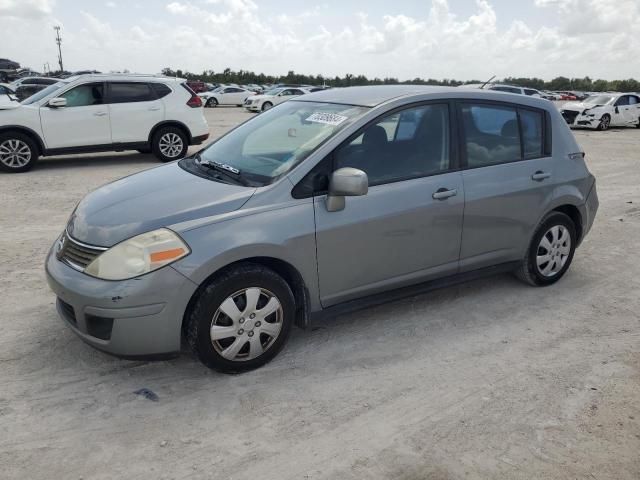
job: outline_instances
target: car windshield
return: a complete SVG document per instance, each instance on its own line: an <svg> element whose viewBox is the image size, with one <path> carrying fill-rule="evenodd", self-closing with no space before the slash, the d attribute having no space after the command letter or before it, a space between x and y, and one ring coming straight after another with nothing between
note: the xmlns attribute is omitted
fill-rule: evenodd
<svg viewBox="0 0 640 480"><path fill-rule="evenodd" d="M29 97L22 102L20 102L24 105L29 105L39 101L62 87L66 86L68 84L65 82L57 82L49 86Z"/></svg>
<svg viewBox="0 0 640 480"><path fill-rule="evenodd" d="M613 96L605 95L597 95L589 97L583 101L585 103L597 105L605 105L611 102L614 98Z"/></svg>
<svg viewBox="0 0 640 480"><path fill-rule="evenodd" d="M364 114L369 108L355 106L310 102L290 101L257 116L222 137L200 153L198 162L200 166L213 165L222 166L242 179L244 183L256 186L268 185L288 172L307 157L328 139Z"/></svg>
<svg viewBox="0 0 640 480"><path fill-rule="evenodd" d="M283 91L285 89L283 88L277 88L265 92L264 95L274 96Z"/></svg>

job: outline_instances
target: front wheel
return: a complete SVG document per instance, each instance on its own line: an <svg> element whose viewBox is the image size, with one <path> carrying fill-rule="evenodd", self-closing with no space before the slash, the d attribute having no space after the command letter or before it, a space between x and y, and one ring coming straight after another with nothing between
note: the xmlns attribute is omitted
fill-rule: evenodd
<svg viewBox="0 0 640 480"><path fill-rule="evenodd" d="M37 161L39 152L35 143L31 138L18 132L9 132L0 134L0 170L11 173L16 173L25 172L31 169Z"/></svg>
<svg viewBox="0 0 640 480"><path fill-rule="evenodd" d="M273 106L274 105L270 102L266 102L262 105L262 109L260 110L264 111L262 112L270 110Z"/></svg>
<svg viewBox="0 0 640 480"><path fill-rule="evenodd" d="M213 108L218 106L218 103L216 99L214 98L210 98L206 100L205 106L209 108Z"/></svg>
<svg viewBox="0 0 640 480"><path fill-rule="evenodd" d="M168 162L182 158L186 155L188 148L188 140L186 135L181 129L174 127L163 127L157 131L153 137L151 149L155 156L162 162Z"/></svg>
<svg viewBox="0 0 640 480"><path fill-rule="evenodd" d="M598 130L603 131L604 131L608 130L610 126L611 118L608 114L604 114L601 118L600 122L598 126Z"/></svg>
<svg viewBox="0 0 640 480"><path fill-rule="evenodd" d="M275 357L287 341L294 321L295 305L293 294L287 283L273 271L260 265L246 264L233 268L210 282L199 293L186 319L185 328L185 336L191 348L203 364L210 368L226 373L242 372L260 367Z"/></svg>
<svg viewBox="0 0 640 480"><path fill-rule="evenodd" d="M564 213L558 212L551 212L543 220L536 230L521 266L516 272L517 276L526 283L535 286L546 286L555 283L566 273L573 259L577 242L576 228L572 219Z"/></svg>

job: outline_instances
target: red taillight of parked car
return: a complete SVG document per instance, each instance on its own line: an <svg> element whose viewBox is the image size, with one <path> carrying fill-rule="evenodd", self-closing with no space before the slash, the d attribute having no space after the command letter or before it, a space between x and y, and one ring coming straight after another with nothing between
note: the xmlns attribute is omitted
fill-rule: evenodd
<svg viewBox="0 0 640 480"><path fill-rule="evenodd" d="M194 95L188 100L187 105L192 108L198 108L203 106L201 98L196 95Z"/></svg>

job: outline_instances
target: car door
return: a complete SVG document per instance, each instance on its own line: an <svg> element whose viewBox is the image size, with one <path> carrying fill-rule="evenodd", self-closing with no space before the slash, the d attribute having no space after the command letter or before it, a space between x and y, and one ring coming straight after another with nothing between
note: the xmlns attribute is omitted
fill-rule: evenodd
<svg viewBox="0 0 640 480"><path fill-rule="evenodd" d="M451 137L449 107L446 102L408 107L379 118L338 148L327 161L331 163L330 171L345 167L353 167L365 171L369 178L369 192L361 197L349 197L343 210L329 212L326 207L326 195L315 196L314 201L320 297L323 307L456 272L458 263L464 204L464 195L461 174L458 170Z"/></svg>
<svg viewBox="0 0 640 480"><path fill-rule="evenodd" d="M618 99L615 105L617 111L615 116L617 117L617 125L634 125L640 120L640 99L633 95L624 95Z"/></svg>
<svg viewBox="0 0 640 480"><path fill-rule="evenodd" d="M242 105L246 99L250 94L250 92L246 90L239 88L235 88L232 90L234 90L232 94L233 101L231 103L234 105Z"/></svg>
<svg viewBox="0 0 640 480"><path fill-rule="evenodd" d="M157 124L164 120L165 114L165 109L163 101L157 98L156 93L147 82L121 81L107 82L108 92L107 98L110 115L112 138L114 144L147 142L151 131Z"/></svg>
<svg viewBox="0 0 640 480"><path fill-rule="evenodd" d="M551 155L550 132L550 120L543 110L525 108L505 103L466 101L458 104L462 135L463 178L465 193L465 209L460 260L460 271L467 271L521 259L535 227L551 202L554 189L554 161Z"/></svg>
<svg viewBox="0 0 640 480"><path fill-rule="evenodd" d="M108 106L104 103L104 93L105 87L103 82L92 82L73 87L58 96L66 99L67 103L66 107L49 107L47 103L40 107L40 121L47 149L103 145L111 144L111 130Z"/></svg>

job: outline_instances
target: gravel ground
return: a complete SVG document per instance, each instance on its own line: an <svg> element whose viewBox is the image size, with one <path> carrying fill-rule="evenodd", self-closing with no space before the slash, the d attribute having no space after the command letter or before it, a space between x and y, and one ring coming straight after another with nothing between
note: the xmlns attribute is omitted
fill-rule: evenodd
<svg viewBox="0 0 640 480"><path fill-rule="evenodd" d="M73 156L43 159L34 171L21 175L0 175L0 477L4 479L342 479L640 479L640 323L638 318L640 275L640 130L627 129L604 132L576 132L598 184L601 206L593 231L578 251L571 270L558 285L543 289L527 287L506 274L334 318L306 332L296 330L284 351L267 367L239 376L225 376L207 370L188 354L166 362L134 362L115 359L84 345L58 318L43 272L44 256L80 197L103 183L157 165L152 156L130 153ZM250 115L236 108L206 110L214 137ZM144 386L158 394L156 403L133 393Z"/></svg>

